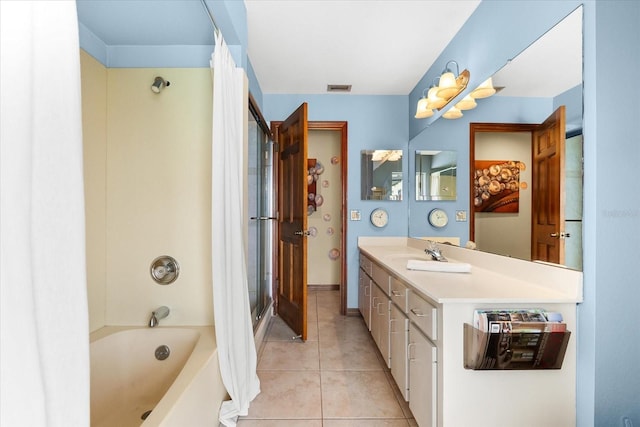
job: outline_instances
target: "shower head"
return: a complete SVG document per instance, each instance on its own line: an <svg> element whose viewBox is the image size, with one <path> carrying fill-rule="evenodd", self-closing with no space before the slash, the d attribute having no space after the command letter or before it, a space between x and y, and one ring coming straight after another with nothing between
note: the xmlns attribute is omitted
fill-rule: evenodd
<svg viewBox="0 0 640 427"><path fill-rule="evenodd" d="M171 83L169 81L165 81L162 77L156 76L153 83L151 86L151 90L155 93L157 94L161 92L161 91L164 87L168 87Z"/></svg>

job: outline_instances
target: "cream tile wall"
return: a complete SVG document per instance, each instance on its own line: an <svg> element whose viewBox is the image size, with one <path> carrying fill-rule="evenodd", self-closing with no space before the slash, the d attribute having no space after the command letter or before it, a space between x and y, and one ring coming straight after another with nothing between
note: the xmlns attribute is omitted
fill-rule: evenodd
<svg viewBox="0 0 640 427"><path fill-rule="evenodd" d="M105 325L106 289L106 165L107 117L106 113L107 103L107 71L105 67L85 52L81 51L82 94L83 144L84 157L86 234L87 270L89 317L89 324L91 332Z"/></svg>
<svg viewBox="0 0 640 427"><path fill-rule="evenodd" d="M166 325L213 325L210 261L211 253L210 223L212 82L210 69L106 69L83 51L82 56L85 150L85 182L87 198L87 241L90 326L92 331L106 325L146 325L152 310L162 305L171 307L171 316L161 322ZM180 262L181 270L178 280L169 286L155 284L149 274L150 263L155 257L166 254L173 256ZM157 74L171 82L170 86L157 95L149 88Z"/></svg>
<svg viewBox="0 0 640 427"><path fill-rule="evenodd" d="M213 323L210 262L211 254L211 207L211 138L212 92L211 73L209 69L108 69L107 227L106 275L107 283L105 320L107 324L146 324L152 310L164 304L171 308L171 316L162 323L167 325L178 324L204 325ZM153 259L165 254L175 257L182 268L177 282L167 286L158 285L150 277L149 266ZM149 88L157 74L170 82L170 86L157 95Z"/></svg>

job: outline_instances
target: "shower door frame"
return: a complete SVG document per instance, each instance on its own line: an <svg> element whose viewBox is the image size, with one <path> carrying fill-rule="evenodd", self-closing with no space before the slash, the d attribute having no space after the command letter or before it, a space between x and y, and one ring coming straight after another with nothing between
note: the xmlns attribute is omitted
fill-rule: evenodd
<svg viewBox="0 0 640 427"><path fill-rule="evenodd" d="M273 300L272 290L274 281L274 271L276 259L273 255L275 247L276 232L275 221L276 217L275 208L276 195L273 190L276 173L273 157L275 149L271 132L253 96L249 92L249 99L248 114L252 115L265 140L258 143L271 146L265 150L264 147L258 147L257 173L259 186L254 194L249 195L257 199L256 203L257 211L251 213L250 222L256 222L257 229L254 235L257 240L256 267L256 307L252 309L252 320L254 328L258 326L272 304ZM264 156L267 151L271 153L269 166L271 170L270 177L265 180L264 163ZM270 232L265 233L266 227L270 227ZM265 193L268 200L263 203Z"/></svg>

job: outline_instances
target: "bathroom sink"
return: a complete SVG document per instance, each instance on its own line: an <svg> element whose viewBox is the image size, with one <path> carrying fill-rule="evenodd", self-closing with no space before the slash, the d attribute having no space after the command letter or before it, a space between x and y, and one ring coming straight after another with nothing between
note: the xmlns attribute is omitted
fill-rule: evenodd
<svg viewBox="0 0 640 427"><path fill-rule="evenodd" d="M431 257L426 255L427 254L405 253L395 253L387 256L386 258L393 261L398 260L404 261L413 260L429 260L433 259Z"/></svg>

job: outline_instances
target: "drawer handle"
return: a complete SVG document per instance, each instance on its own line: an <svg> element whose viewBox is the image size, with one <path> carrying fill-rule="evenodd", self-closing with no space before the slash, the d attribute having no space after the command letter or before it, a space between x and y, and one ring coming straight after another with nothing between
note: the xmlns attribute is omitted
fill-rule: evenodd
<svg viewBox="0 0 640 427"><path fill-rule="evenodd" d="M409 362L414 362L416 359L412 356L411 351L412 347L416 345L416 343L409 343L407 347L407 354Z"/></svg>
<svg viewBox="0 0 640 427"><path fill-rule="evenodd" d="M394 297L398 297L403 296L400 292L396 290L392 290L391 292Z"/></svg>
<svg viewBox="0 0 640 427"><path fill-rule="evenodd" d="M425 317L428 316L415 309L410 309L411 313L418 317Z"/></svg>

